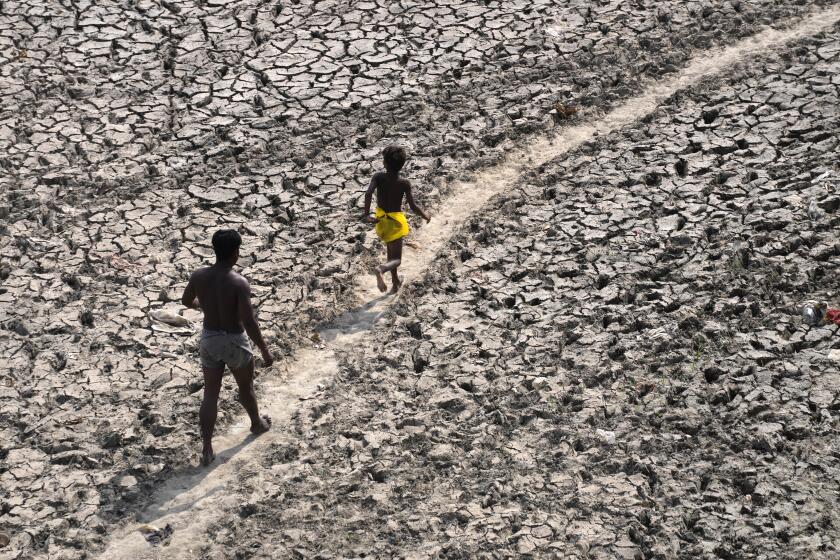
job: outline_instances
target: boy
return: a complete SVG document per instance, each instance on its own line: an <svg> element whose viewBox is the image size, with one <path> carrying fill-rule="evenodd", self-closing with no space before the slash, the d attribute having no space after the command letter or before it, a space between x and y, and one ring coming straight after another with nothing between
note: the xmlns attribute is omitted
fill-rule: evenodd
<svg viewBox="0 0 840 560"><path fill-rule="evenodd" d="M239 388L239 399L251 419L251 432L256 435L266 432L270 426L270 419L266 416L260 417L253 384L254 374L254 364L252 352L246 332L259 348L266 368L272 365L273 358L262 336L251 305L249 282L232 270L238 259L241 237L235 230L218 230L211 239L217 262L212 266L202 268L193 273L184 291L182 302L185 306L202 310L204 315L200 346L200 357L205 382L203 400L200 410L200 423L203 445L201 464L207 467L215 458L211 441L216 421L218 401L225 365L230 369Z"/></svg>
<svg viewBox="0 0 840 560"><path fill-rule="evenodd" d="M398 175L406 160L406 153L402 147L393 145L385 148L383 152L383 160L386 171L375 173L365 196L364 218L370 223L375 223L376 233L386 246L387 252L387 262L374 269L378 287L382 293L388 289L382 274L391 271L392 281L391 293L397 293L401 283L396 270L401 263L403 239L409 232L408 222L402 211L402 202L404 194L410 208L429 223L430 217L416 205L412 194L410 182ZM375 189L377 196L377 206L375 216L370 216L371 199Z"/></svg>

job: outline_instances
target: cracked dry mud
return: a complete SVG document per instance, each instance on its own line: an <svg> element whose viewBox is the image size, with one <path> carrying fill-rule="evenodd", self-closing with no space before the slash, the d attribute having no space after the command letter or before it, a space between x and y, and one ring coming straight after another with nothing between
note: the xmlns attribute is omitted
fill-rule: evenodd
<svg viewBox="0 0 840 560"><path fill-rule="evenodd" d="M263 457L272 485L211 528L205 554L219 556L481 555L697 556L744 557L837 554L836 451L836 334L831 328L803 329L794 313L801 300L837 297L838 184L813 181L825 171L837 172L838 34L836 30L708 88L676 96L653 117L550 163L462 231L425 282L404 295L396 322L376 334L395 337L387 352L348 356L334 384L301 409L285 441ZM285 354L306 343L314 326L355 305L351 279L374 255L357 220L359 197L384 145L403 141L414 155L408 174L430 207L446 196L452 178L495 162L525 135L558 125L557 102L582 108L579 120L640 91L642 81L678 70L695 50L725 43L828 2L498 3L210 2L0 2L0 153L0 326L0 528L13 536L0 558L83 558L102 547L112 526L142 506L155 483L186 467L197 445L196 419L201 387L194 338L153 330L148 312L173 305L190 271L209 257L208 234L225 223L240 227L245 237L245 269L270 341ZM223 417L241 414L227 386ZM812 224L805 209L815 197L824 215ZM609 446L598 429L616 433Z"/></svg>
<svg viewBox="0 0 840 560"><path fill-rule="evenodd" d="M268 453L259 467L273 474L256 489L243 479L242 492L268 494L230 510L208 533L204 553L216 557L426 557L752 558L831 557L838 555L837 361L840 345L836 327L802 327L796 307L804 299L836 297L840 195L837 183L817 181L826 172L836 172L840 27L695 91L682 93L633 128L607 136L541 168L458 234L425 280L403 296L390 325L378 327L371 340L391 340L384 352L374 346L347 356L335 383L296 416L294 433ZM825 213L815 221L807 216L808 201L814 199Z"/></svg>

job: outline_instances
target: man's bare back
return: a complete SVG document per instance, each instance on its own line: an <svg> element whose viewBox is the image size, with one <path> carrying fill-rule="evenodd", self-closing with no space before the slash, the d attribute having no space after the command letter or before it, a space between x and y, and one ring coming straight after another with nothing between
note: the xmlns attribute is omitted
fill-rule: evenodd
<svg viewBox="0 0 840 560"><path fill-rule="evenodd" d="M213 266L208 266L195 271L191 279L195 292L204 315L203 325L206 330L221 330L232 333L239 333L244 332L244 327L240 318L239 302L243 295L249 295L249 284L242 276L230 269Z"/></svg>

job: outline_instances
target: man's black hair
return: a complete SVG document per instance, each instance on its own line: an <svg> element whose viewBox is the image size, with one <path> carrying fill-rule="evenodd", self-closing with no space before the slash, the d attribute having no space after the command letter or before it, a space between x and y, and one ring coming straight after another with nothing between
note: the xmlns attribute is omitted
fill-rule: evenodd
<svg viewBox="0 0 840 560"><path fill-rule="evenodd" d="M400 146L394 145L390 145L383 150L383 157L386 168L393 173L399 172L405 164L407 156L405 150Z"/></svg>
<svg viewBox="0 0 840 560"><path fill-rule="evenodd" d="M231 258L235 252L242 244L242 239L240 235L237 231L230 229L224 229L215 232L212 238L212 243L217 259L222 260L227 260Z"/></svg>

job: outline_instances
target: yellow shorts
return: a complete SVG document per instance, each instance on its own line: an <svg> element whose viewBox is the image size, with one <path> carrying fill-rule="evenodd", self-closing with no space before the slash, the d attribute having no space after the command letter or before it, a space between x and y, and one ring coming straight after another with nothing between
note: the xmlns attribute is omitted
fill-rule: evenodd
<svg viewBox="0 0 840 560"><path fill-rule="evenodd" d="M403 212L393 212L387 213L380 208L376 208L375 216L377 220L375 230L380 239L385 243L389 243L405 236L409 233L409 226L406 218Z"/></svg>

